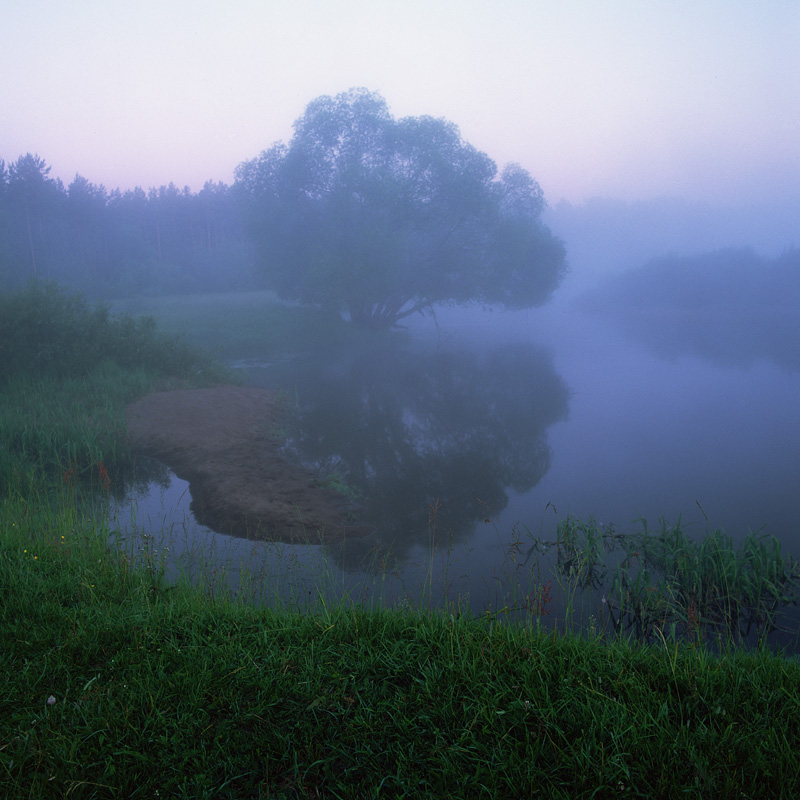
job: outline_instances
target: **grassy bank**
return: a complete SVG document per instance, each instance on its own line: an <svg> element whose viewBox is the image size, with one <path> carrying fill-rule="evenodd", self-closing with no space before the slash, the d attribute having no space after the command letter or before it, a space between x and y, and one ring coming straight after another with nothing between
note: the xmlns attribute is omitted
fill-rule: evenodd
<svg viewBox="0 0 800 800"><path fill-rule="evenodd" d="M124 472L131 462L126 449L125 405L155 389L177 386L203 386L234 378L231 373L183 338L162 332L151 317L112 316L105 305L91 306L79 297L64 294L51 284L31 284L25 291L0 297L0 488L26 491L25 487L61 480L87 484L116 471L115 488L124 484Z"/></svg>
<svg viewBox="0 0 800 800"><path fill-rule="evenodd" d="M376 337L390 337L397 332L364 332L343 321L339 315L309 307L285 305L273 293L265 291L215 294L178 295L120 300L113 303L113 307L122 312L150 316L156 321L160 330L181 335L220 358L266 358L312 352L318 353L362 344L366 340L374 344Z"/></svg>
<svg viewBox="0 0 800 800"><path fill-rule="evenodd" d="M213 363L175 337L163 337L152 323L115 318L41 287L7 302L16 324L0 315L0 409L0 796L10 798L141 798L606 797L796 797L800 791L800 663L762 650L733 649L714 656L700 643L682 645L666 626L698 632L686 609L703 613L702 597L675 592L677 576L689 574L696 556L681 539L684 558L673 564L660 549L644 553L642 539L625 540L633 551L614 573L618 638L547 634L532 615L527 625L506 625L496 616L469 618L453 613L386 609L317 600L306 614L281 606L257 608L163 578L163 564L152 552L129 552L99 515L84 514L81 495L106 503L121 479L113 468L125 462L123 408L133 397L162 385L201 385L225 376ZM673 589L669 606L647 606L647 625L667 634L638 645L624 637L630 610L616 598L651 594L637 566L646 556ZM600 579L598 553L610 546L612 533L575 523L558 559L568 577ZM771 584L795 568L771 558L758 579ZM723 558L697 551L710 569L739 562L735 551ZM741 579L754 583L750 564L742 561ZM739 587L726 572L713 586ZM533 605L546 615L543 592Z"/></svg>
<svg viewBox="0 0 800 800"><path fill-rule="evenodd" d="M0 779L6 797L522 797L637 796L794 797L800 788L800 734L795 723L800 707L800 665L765 652L734 651L720 658L686 645L638 646L539 633L534 629L450 616L338 606L306 615L209 600L188 586L165 587L154 562L132 567L129 558L108 546L107 532L69 511L6 497L0 518L0 584L4 596L0 625L3 684L0 711Z"/></svg>

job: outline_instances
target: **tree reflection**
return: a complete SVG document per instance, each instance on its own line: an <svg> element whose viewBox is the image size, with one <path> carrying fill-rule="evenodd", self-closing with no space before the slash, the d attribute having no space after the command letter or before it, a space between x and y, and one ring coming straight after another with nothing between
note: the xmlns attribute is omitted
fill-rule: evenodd
<svg viewBox="0 0 800 800"><path fill-rule="evenodd" d="M370 552L403 558L413 546L429 544L434 509L438 544L465 540L479 521L499 513L507 504L509 488L521 493L532 489L549 469L551 453L546 438L547 427L566 417L569 391L555 371L549 354L528 345L511 345L477 354L466 350L423 354L409 347L368 352L294 376L296 404L290 434L285 447L286 456L344 484L359 495L363 508L358 513L376 529L370 537L350 541L336 556L348 567L360 567Z"/></svg>

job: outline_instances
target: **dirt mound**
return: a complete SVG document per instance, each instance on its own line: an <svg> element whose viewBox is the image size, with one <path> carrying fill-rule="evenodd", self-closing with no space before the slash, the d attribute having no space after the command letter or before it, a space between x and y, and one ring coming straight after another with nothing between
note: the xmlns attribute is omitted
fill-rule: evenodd
<svg viewBox="0 0 800 800"><path fill-rule="evenodd" d="M262 389L228 386L206 389L165 391L149 395L131 404L125 412L133 450L164 462L180 477L189 482L192 499L191 509L198 522L220 532L272 540L318 542L364 534L367 530L347 523L348 508L342 496L319 485L316 475L283 459L279 454L280 440L274 435L282 414L274 392Z"/></svg>

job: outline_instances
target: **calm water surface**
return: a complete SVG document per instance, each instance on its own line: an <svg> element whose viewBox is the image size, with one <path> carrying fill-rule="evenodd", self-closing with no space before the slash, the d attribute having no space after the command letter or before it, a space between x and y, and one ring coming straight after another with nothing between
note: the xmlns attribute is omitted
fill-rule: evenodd
<svg viewBox="0 0 800 800"><path fill-rule="evenodd" d="M253 385L282 389L293 403L285 455L327 475L334 473L358 493L375 534L334 547L297 547L229 538L197 525L191 513L189 487L176 477L116 511L132 547L166 547L170 560L202 582L212 573L257 599L277 593L300 601L322 581L335 594L382 594L392 602L424 595L434 602L468 593L473 611L499 606L528 582L536 559L525 560L530 534L553 538L557 522L569 514L634 531L637 519L681 521L700 537L710 523L737 539L760 528L780 538L785 550L800 555L800 506L794 501L800 468L800 374L750 352L704 353L702 324L691 334L662 320L641 324L636 335L612 315L589 315L564 302L537 311L508 313L458 309L438 311L437 318L416 319L396 346L369 348L320 361L313 354L277 364L255 360L238 366L248 371ZM247 577L240 587L239 570L244 565Z"/></svg>

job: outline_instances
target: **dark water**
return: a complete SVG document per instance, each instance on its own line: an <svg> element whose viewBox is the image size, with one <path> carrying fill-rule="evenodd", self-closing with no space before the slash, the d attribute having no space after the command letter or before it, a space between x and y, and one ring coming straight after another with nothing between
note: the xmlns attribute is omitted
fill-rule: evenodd
<svg viewBox="0 0 800 800"><path fill-rule="evenodd" d="M536 311L512 313L459 309L439 311L436 319L417 319L397 342L319 358L309 354L275 364L255 360L237 366L248 371L253 385L281 389L291 403L286 455L326 475L334 474L357 495L375 534L334 547L294 547L235 540L198 527L190 514L188 486L174 477L169 489L154 487L149 496L117 511L121 520L137 515L136 531L151 530L155 539L131 545L169 548L170 559L201 581L224 574L235 588L242 564L248 576L241 591L259 599L282 593L298 601L322 582L334 593L417 601L421 594L435 602L467 595L473 611L498 607L529 591L537 560L526 560L530 535L553 538L557 522L570 515L614 524L618 530L635 530L637 519L681 521L700 537L710 523L738 540L753 529L778 536L785 550L800 556L800 506L796 501L800 464L800 374L746 344L752 339L739 330L719 352L726 333L662 320L627 325L619 316L590 314L564 302ZM702 347L706 339L716 342L714 349ZM157 534L169 530L169 542Z"/></svg>

